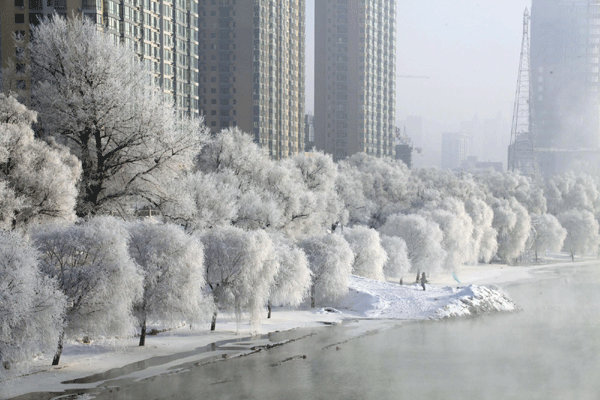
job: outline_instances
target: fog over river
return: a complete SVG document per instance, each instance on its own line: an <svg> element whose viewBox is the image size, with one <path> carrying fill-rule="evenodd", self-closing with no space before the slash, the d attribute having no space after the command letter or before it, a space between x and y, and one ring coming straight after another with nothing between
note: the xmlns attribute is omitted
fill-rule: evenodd
<svg viewBox="0 0 600 400"><path fill-rule="evenodd" d="M600 265L544 269L536 273L536 280L502 285L522 310L518 312L436 321L401 323L394 321L355 321L315 330L298 330L271 335L270 341L277 342L292 339L291 343L239 358L232 357L209 363L181 365L170 374L139 381L123 380L106 381L86 395L98 399L331 399L597 399L600 395L600 316ZM228 348L250 346L243 342L223 345Z"/></svg>

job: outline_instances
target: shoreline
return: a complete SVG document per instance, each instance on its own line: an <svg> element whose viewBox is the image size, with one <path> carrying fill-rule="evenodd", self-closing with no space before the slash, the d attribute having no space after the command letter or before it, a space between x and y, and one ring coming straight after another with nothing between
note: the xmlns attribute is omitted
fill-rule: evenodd
<svg viewBox="0 0 600 400"><path fill-rule="evenodd" d="M119 375L118 379L140 379L170 373L179 365L194 362L201 363L210 359L229 358L232 353L236 356L245 355L252 352L252 347L273 346L270 336L275 336L280 332L290 332L294 330L316 328L355 320L370 321L369 326L383 326L392 322L398 323L430 319L427 313L409 318L379 318L360 315L361 310L373 311L382 305L370 303L362 305L357 309L346 309L334 310L330 308L289 310L274 307L272 319L263 319L257 335L251 335L250 324L245 322L236 327L235 318L228 316L217 321L217 331L193 330L188 327L179 328L147 337L146 347L139 347L137 338L121 339L115 348L114 341L100 341L87 345L76 342L66 344L61 366L50 367L50 358L41 359L23 375L10 378L2 383L0 399L8 399L36 392L62 394L78 389L85 391L92 390L111 378L88 383L63 384L62 382L77 381L90 376L105 374L110 371L126 368L136 363L151 364L150 360L162 359L168 361ZM432 276L431 281L431 290L421 295L421 290L415 290L414 296L436 296L443 288L474 285L504 285L536 278L535 271L598 263L599 259L582 259L574 261L555 260L542 264L527 266L511 266L496 264L465 266L457 275L461 283L457 283L452 276ZM203 349L220 342L228 344L225 348ZM416 285L404 285L403 290L412 290Z"/></svg>

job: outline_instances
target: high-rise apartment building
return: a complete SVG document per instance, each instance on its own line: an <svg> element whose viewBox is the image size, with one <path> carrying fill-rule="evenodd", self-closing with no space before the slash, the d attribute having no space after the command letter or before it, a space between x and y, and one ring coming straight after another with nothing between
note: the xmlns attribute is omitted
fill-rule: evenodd
<svg viewBox="0 0 600 400"><path fill-rule="evenodd" d="M304 151L304 105L305 19L305 0L200 0L200 49L201 53L200 68L200 110L205 116L205 123L214 132L234 126L254 135L255 141L262 147L267 149L273 158L278 159Z"/></svg>
<svg viewBox="0 0 600 400"><path fill-rule="evenodd" d="M442 133L442 169L456 169L460 167L464 161L468 160L469 154L469 137L467 134L456 132Z"/></svg>
<svg viewBox="0 0 600 400"><path fill-rule="evenodd" d="M395 152L394 134L395 126L395 0L317 0L316 4L315 37L315 139L317 148L331 154L337 160L362 152L380 157L388 156L393 157Z"/></svg>
<svg viewBox="0 0 600 400"><path fill-rule="evenodd" d="M25 38L25 47L29 39L31 26L36 24L40 18L56 13L63 16L82 14L96 22L98 26L114 38L116 43L123 43L133 48L153 75L156 82L162 86L165 95L172 100L181 114L199 115L199 105L198 98L199 90L198 63L199 59L198 0L2 0L0 8L1 21L2 67L6 68L12 63L18 65L24 49L15 47L13 40L13 33L21 35ZM24 78L16 82L25 82L17 89L27 89L28 81Z"/></svg>
<svg viewBox="0 0 600 400"><path fill-rule="evenodd" d="M305 114L305 151L307 152L312 151L315 145L314 124L314 115L310 114Z"/></svg>
<svg viewBox="0 0 600 400"><path fill-rule="evenodd" d="M537 157L540 169L545 175L562 172L576 159L597 160L600 146L600 2L596 0L533 0L531 18L531 65L532 129L536 136Z"/></svg>

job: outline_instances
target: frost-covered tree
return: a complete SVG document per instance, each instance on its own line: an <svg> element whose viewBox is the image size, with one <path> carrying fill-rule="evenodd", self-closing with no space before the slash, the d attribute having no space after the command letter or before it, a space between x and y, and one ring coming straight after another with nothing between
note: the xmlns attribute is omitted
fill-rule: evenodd
<svg viewBox="0 0 600 400"><path fill-rule="evenodd" d="M352 265L354 256L352 250L346 240L340 234L325 234L304 239L299 244L304 251L309 261L309 266L312 272L311 297L311 307L314 308L317 301L326 299L333 300L347 294L349 282L349 277L352 272Z"/></svg>
<svg viewBox="0 0 600 400"><path fill-rule="evenodd" d="M388 236L381 234L381 243L388 257L388 259L384 267L383 271L386 278L395 278L402 279L411 270L411 264L408 255L406 242L401 237L395 236Z"/></svg>
<svg viewBox="0 0 600 400"><path fill-rule="evenodd" d="M45 134L54 137L60 143L65 145L80 159L83 170L76 213L81 216L108 211L128 212L132 202L159 205L169 196L168 182L183 170L192 166L193 160L208 132L200 120L191 120L178 117L172 103L163 98L162 91L145 70L132 49L115 43L112 37L101 32L90 19L76 16L67 20L56 15L49 19L44 19L33 30L33 39L30 44L32 89L31 94L32 105L38 113Z"/></svg>
<svg viewBox="0 0 600 400"><path fill-rule="evenodd" d="M162 215L167 219L184 227L187 232L194 232L219 226L227 226L237 219L238 211L240 207L238 190L231 182L235 180L227 177L227 173L204 173L199 171L194 173L183 175L175 179L172 184L172 197L161 206Z"/></svg>
<svg viewBox="0 0 600 400"><path fill-rule="evenodd" d="M284 160L284 164L291 170L299 176L298 190L303 190L304 193L294 193L293 197L298 197L300 204L298 211L292 216L295 224L290 224L292 230L291 234L300 233L305 236L321 234L325 230L336 224L345 224L347 220L347 212L336 188L336 181L339 174L337 165L333 161L331 155L316 151L312 151L292 157L288 160Z"/></svg>
<svg viewBox="0 0 600 400"><path fill-rule="evenodd" d="M57 281L60 289L66 296L68 305L64 323L64 328L52 365L58 365L62 351L64 334L77 337L86 336L94 337L103 336L124 336L133 334L136 321L133 312L133 304L141 298L143 278L137 266L128 254L128 244L129 236L123 224L113 217L96 217L86 222L67 227L57 226L47 226L32 235L41 254L40 268L43 273Z"/></svg>
<svg viewBox="0 0 600 400"><path fill-rule="evenodd" d="M546 182L545 193L548 203L548 210L551 214L556 215L575 209L588 211L595 214L598 219L600 212L600 193L598 183L598 179L582 172L576 174L572 171L564 174L550 177Z"/></svg>
<svg viewBox="0 0 600 400"><path fill-rule="evenodd" d="M593 254L597 253L600 245L599 223L591 212L586 210L573 209L561 214L557 217L560 223L567 231L567 236L564 245L564 249L569 251L573 260L577 254L583 255L588 254Z"/></svg>
<svg viewBox="0 0 600 400"><path fill-rule="evenodd" d="M531 215L533 229L532 248L535 254L535 260L538 261L538 255L541 251L543 253L547 251L555 252L559 252L562 248L568 232L563 228L558 220L555 216L546 213L541 215L535 214Z"/></svg>
<svg viewBox="0 0 600 400"><path fill-rule="evenodd" d="M400 237L405 241L407 246L408 256L411 262L413 272L425 272L429 275L436 273L440 270L446 257L446 252L442 247L443 234L438 224L425 218L420 215L413 214L405 215L397 214L389 217L387 221L379 230L383 235Z"/></svg>
<svg viewBox="0 0 600 400"><path fill-rule="evenodd" d="M446 253L446 257L444 261L443 268L448 271L455 271L470 259L473 246L471 241L473 229L473 225L471 217L465 212L464 202L452 197L448 197L439 202L431 203L423 212L425 216L438 224L443 233L442 246Z"/></svg>
<svg viewBox="0 0 600 400"><path fill-rule="evenodd" d="M483 200L474 196L470 196L465 202L465 210L471 218L473 223L473 229L471 239L471 249L469 262L476 263L479 261L486 263L491 261L498 249L497 232L492 226L494 217L494 213L491 207Z"/></svg>
<svg viewBox="0 0 600 400"><path fill-rule="evenodd" d="M50 351L54 350L60 334L63 328L63 317L66 304L65 296L58 290L57 282L53 279L41 274L38 268L37 252L20 234L0 230L0 379L5 368L12 368L16 365L25 364L38 352Z"/></svg>
<svg viewBox="0 0 600 400"><path fill-rule="evenodd" d="M343 160L338 162L338 166L339 172L336 181L336 188L340 201L342 201L345 209L348 215L348 223L351 225L368 225L375 211L376 205L374 201L366 196L366 189L362 186L369 183L363 182L363 174L357 168L346 161Z"/></svg>
<svg viewBox="0 0 600 400"><path fill-rule="evenodd" d="M492 207L494 212L493 226L498 233L498 249L497 253L498 257L507 263L511 263L525 251L527 246L527 241L530 235L531 229L531 219L526 209L513 197L506 199L494 199Z"/></svg>
<svg viewBox="0 0 600 400"><path fill-rule="evenodd" d="M252 137L236 128L224 129L212 137L203 148L197 159L197 169L206 174L216 174L228 185L237 189L235 196L237 207L235 218L231 222L234 226L246 229L281 229L286 223L284 212L286 206L281 202L286 200L278 197L274 190L266 183L271 170L276 167L276 162L272 161L265 150L257 146Z"/></svg>
<svg viewBox="0 0 600 400"><path fill-rule="evenodd" d="M293 307L299 306L305 298L310 288L312 280L312 274L308 264L308 259L302 250L290 240L281 235L273 235L276 257L279 267L272 286L268 306L268 318L271 318L271 305L283 305Z"/></svg>
<svg viewBox="0 0 600 400"><path fill-rule="evenodd" d="M343 207L338 200L334 185L337 169L330 156L319 153L315 153L310 156L298 156L277 162L270 159L266 151L253 142L253 137L234 128L221 131L212 138L203 149L197 159L197 169L204 174L213 174L229 187L236 189L234 196L237 207L231 221L234 226L246 229L268 229L285 231L291 238L323 231L342 218Z"/></svg>
<svg viewBox="0 0 600 400"><path fill-rule="evenodd" d="M239 324L244 312L249 312L253 331L261 321L262 312L269 299L270 291L279 267L272 241L268 234L263 230L247 231L234 227L219 227L203 231L200 236L204 246L206 279L208 287L219 310L230 310L234 312ZM215 311L211 325L211 330L215 330L217 311Z"/></svg>
<svg viewBox="0 0 600 400"><path fill-rule="evenodd" d="M369 222L370 227L377 228L383 224L390 215L403 211L408 207L413 191L412 183L410 179L410 172L406 166L402 161L381 159L376 157L370 156L363 153L358 153L349 158L347 162L350 167L355 168L361 173L361 178L364 195L371 203L368 209L370 213ZM351 193L347 188L346 192ZM347 199L344 203L348 203Z"/></svg>
<svg viewBox="0 0 600 400"><path fill-rule="evenodd" d="M186 234L180 227L170 224L163 224L152 221L137 221L126 226L131 236L129 244L130 255L140 268L144 275L143 294L141 300L136 303L134 308L141 330L139 346L145 345L147 321L153 321L172 326L183 322L196 323L208 320L213 311L212 303L202 294L206 283L203 266L203 250L201 242L195 237Z"/></svg>
<svg viewBox="0 0 600 400"><path fill-rule="evenodd" d="M494 198L509 198L513 197L523 206L527 209L528 213L542 214L546 212L547 208L547 202L544 196L543 188L539 185L532 182L530 178L522 175L518 172L509 171L501 173L492 169L488 169L479 173L475 176L480 185L483 185L491 194Z"/></svg>
<svg viewBox="0 0 600 400"><path fill-rule="evenodd" d="M28 224L45 222L57 218L68 222L74 220L75 215L74 210L77 193L77 184L82 170L79 161L69 153L68 149L58 145L53 141L46 142L34 138L34 133L30 126L36 122L36 113L29 110L12 97L0 93L0 229L22 229Z"/></svg>
<svg viewBox="0 0 600 400"><path fill-rule="evenodd" d="M384 275L383 268L387 261L388 257L383 247L382 247L379 233L375 230L364 226L358 226L351 228L344 228L342 234L352 249L354 256L352 268L352 274L376 280L384 280Z"/></svg>

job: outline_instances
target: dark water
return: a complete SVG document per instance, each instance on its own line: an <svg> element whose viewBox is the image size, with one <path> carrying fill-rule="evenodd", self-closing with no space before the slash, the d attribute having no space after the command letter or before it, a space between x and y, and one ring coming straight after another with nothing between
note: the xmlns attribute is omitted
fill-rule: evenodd
<svg viewBox="0 0 600 400"><path fill-rule="evenodd" d="M358 322L311 331L315 334L286 345L237 359L230 359L201 366L188 365L189 371L139 382L107 382L114 388L92 390L96 399L409 399L600 399L600 266L555 269L540 273L540 281L508 285L503 287L523 310L516 313L490 315L476 318L403 324L365 333L377 327L374 322ZM308 332L296 331L282 335L290 338L301 338Z"/></svg>

